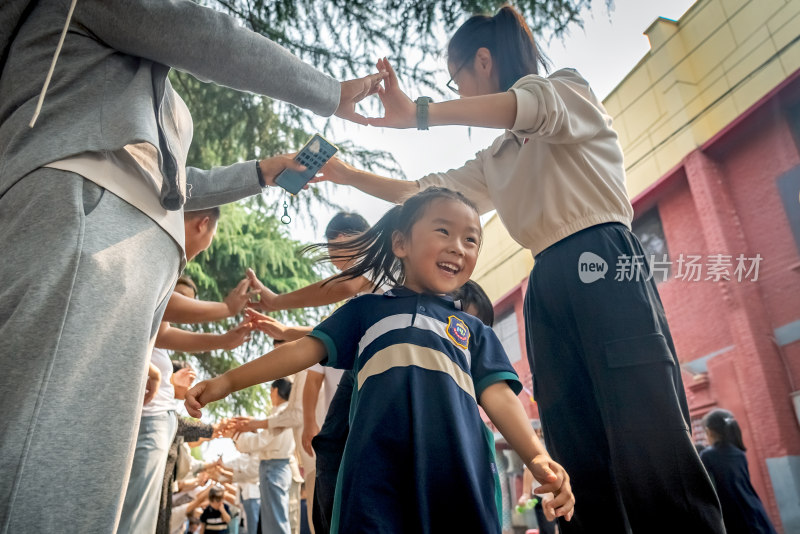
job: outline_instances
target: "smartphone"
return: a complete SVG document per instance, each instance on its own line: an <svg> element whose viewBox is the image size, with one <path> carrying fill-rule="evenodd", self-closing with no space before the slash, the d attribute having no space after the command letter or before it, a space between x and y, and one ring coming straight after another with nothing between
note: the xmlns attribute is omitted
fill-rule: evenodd
<svg viewBox="0 0 800 534"><path fill-rule="evenodd" d="M338 151L337 147L329 142L318 134L315 134L303 147L294 159L303 165L307 167L306 171L300 172L288 169L284 169L275 179L275 183L283 188L291 194L297 194L317 173L326 162Z"/></svg>

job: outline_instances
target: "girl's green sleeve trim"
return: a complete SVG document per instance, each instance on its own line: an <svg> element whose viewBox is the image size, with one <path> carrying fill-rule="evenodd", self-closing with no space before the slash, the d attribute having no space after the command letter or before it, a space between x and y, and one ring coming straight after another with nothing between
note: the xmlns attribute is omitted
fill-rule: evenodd
<svg viewBox="0 0 800 534"><path fill-rule="evenodd" d="M492 373L482 378L475 386L476 398L480 399L480 396L485 389L496 382L506 381L516 396L522 391L522 385L518 377L515 373L506 371L501 371Z"/></svg>
<svg viewBox="0 0 800 534"><path fill-rule="evenodd" d="M337 361L337 353L336 346L333 340L329 335L322 331L314 328L308 335L321 341L325 347L327 354L327 358L322 360L320 364L330 367L336 367Z"/></svg>

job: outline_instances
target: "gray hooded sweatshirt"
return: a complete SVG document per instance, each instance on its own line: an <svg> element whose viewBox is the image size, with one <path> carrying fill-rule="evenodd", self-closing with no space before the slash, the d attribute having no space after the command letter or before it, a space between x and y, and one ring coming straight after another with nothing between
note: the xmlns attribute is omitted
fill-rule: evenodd
<svg viewBox="0 0 800 534"><path fill-rule="evenodd" d="M261 192L253 161L207 170L184 167L190 141L179 137L175 120L176 96L166 76L173 67L205 81L286 101L325 116L331 115L339 104L339 82L311 67L274 42L240 25L236 19L188 0L78 0L38 121L32 129L29 125L69 10L70 0L3 0L0 12L0 62L8 54L0 72L0 197L23 176L46 164L86 152L118 151L127 145L147 142L157 148L162 176L161 204L167 209L204 209Z"/></svg>

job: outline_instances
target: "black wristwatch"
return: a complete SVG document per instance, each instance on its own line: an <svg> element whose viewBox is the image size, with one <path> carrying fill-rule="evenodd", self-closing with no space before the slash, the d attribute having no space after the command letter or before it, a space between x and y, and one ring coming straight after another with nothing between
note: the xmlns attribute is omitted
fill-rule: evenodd
<svg viewBox="0 0 800 534"><path fill-rule="evenodd" d="M266 188L267 186L260 165L260 160L256 160L256 170L259 183L262 188Z"/></svg>

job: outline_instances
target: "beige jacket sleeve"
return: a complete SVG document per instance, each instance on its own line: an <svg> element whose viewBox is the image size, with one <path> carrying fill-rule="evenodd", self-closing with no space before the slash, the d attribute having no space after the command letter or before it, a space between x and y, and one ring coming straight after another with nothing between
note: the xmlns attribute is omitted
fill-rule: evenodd
<svg viewBox="0 0 800 534"><path fill-rule="evenodd" d="M602 130L611 127L611 119L585 80L574 69L560 69L547 78L536 75L528 75L517 81L510 90L517 96L517 115L511 131L519 137L537 137L546 142L555 143L578 143L594 137Z"/></svg>

